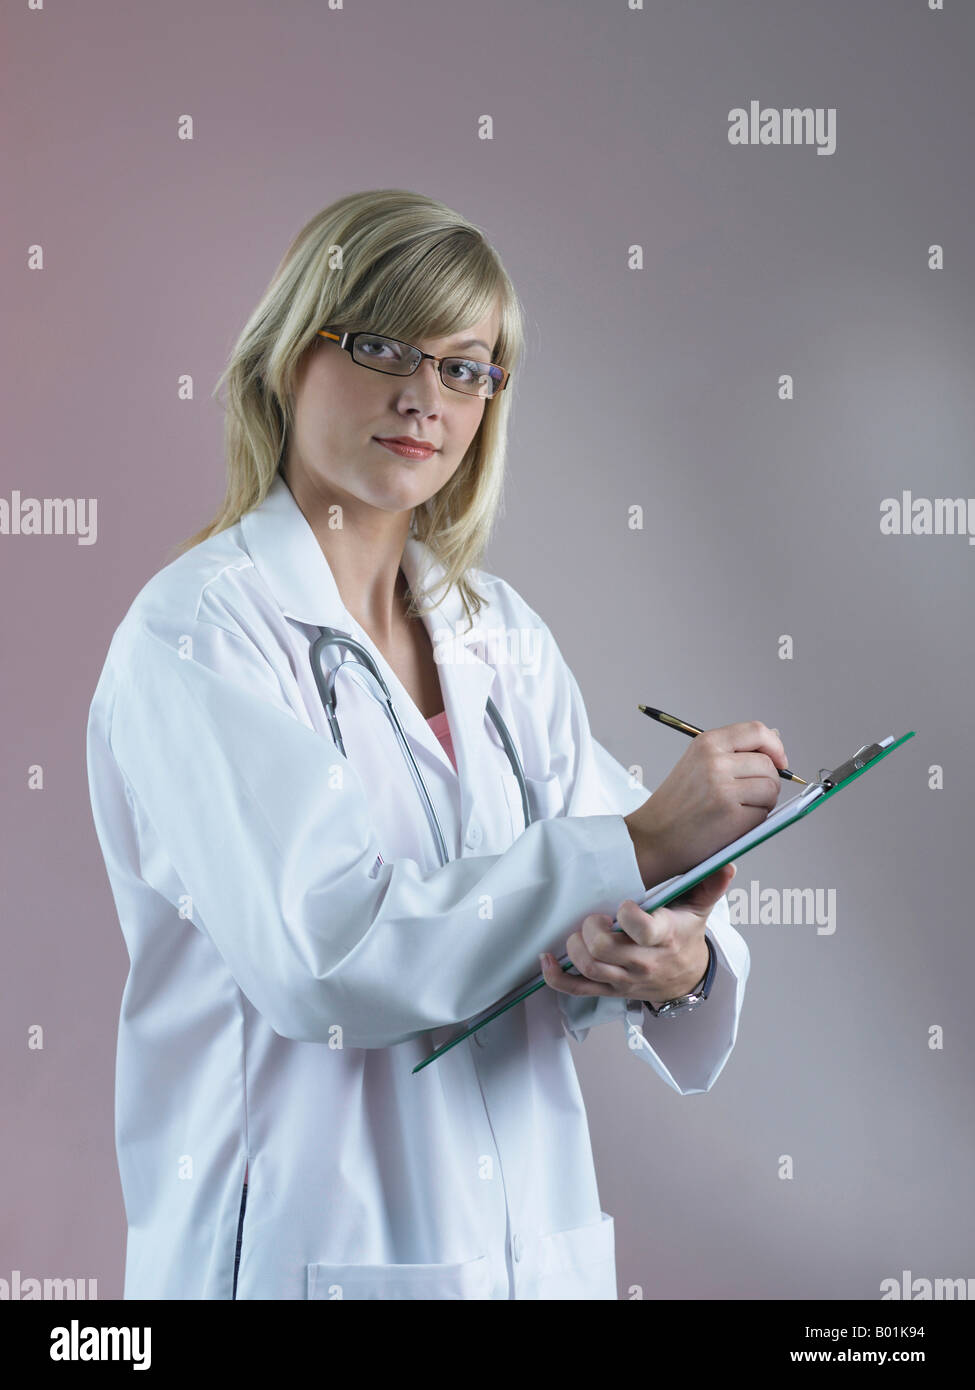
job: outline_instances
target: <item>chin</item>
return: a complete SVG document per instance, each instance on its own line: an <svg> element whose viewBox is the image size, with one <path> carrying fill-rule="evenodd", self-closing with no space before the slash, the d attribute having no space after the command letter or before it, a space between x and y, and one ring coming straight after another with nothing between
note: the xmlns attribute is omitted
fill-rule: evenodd
<svg viewBox="0 0 975 1390"><path fill-rule="evenodd" d="M410 511L424 502L433 494L426 489L410 488L392 488L385 491L377 490L361 500L378 509L387 512L399 512Z"/></svg>

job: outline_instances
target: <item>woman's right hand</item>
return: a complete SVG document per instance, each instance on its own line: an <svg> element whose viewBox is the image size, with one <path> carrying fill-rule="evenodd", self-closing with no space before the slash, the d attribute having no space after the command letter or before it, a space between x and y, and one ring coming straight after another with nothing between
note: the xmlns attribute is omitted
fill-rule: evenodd
<svg viewBox="0 0 975 1390"><path fill-rule="evenodd" d="M633 841L639 869L647 888L690 869L760 823L776 803L782 783L777 770L788 766L785 750L777 731L756 720L704 731L692 739L687 750L664 781L641 807L623 818Z"/></svg>

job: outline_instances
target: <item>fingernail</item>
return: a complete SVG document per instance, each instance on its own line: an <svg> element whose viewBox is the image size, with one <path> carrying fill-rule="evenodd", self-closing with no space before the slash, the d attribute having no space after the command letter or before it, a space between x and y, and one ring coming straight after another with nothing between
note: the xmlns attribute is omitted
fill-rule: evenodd
<svg viewBox="0 0 975 1390"><path fill-rule="evenodd" d="M773 728L772 731L773 732L781 737L780 732L778 728Z"/></svg>
<svg viewBox="0 0 975 1390"><path fill-rule="evenodd" d="M543 971L548 962L548 958L547 953L542 953L539 956L539 960Z"/></svg>

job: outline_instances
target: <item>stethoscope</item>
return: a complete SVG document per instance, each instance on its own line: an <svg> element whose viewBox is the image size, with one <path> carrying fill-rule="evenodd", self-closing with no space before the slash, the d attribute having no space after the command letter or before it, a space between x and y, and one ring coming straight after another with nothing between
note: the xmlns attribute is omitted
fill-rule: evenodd
<svg viewBox="0 0 975 1390"><path fill-rule="evenodd" d="M359 670L349 672L354 676L364 671L369 680L364 687L384 708L412 774L418 792L424 805L428 821L436 842L441 864L445 865L450 861L446 843L434 805L394 708L391 695L375 661L364 645L348 634L330 627L323 627L311 647L310 656L313 673L335 745L343 757L348 757L342 738L336 711L335 682L339 670L350 666ZM525 777L518 753L505 722L493 701L488 696L486 709L497 730L520 790L525 827L532 823ZM326 675L322 670L321 651L330 646L345 648L354 653L354 657L348 657Z"/></svg>

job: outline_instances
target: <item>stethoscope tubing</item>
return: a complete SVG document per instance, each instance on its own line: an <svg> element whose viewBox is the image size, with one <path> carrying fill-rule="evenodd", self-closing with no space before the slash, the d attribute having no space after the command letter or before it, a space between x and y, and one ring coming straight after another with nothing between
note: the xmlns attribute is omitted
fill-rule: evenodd
<svg viewBox="0 0 975 1390"><path fill-rule="evenodd" d="M396 735L401 751L405 757L424 807L442 866L450 861L445 839L433 802L395 710L390 692L371 654L365 646L350 635L332 627L322 627L310 650L310 658L315 681L334 743L343 757L348 757L342 738L336 710L335 680L341 666L354 666L365 672L371 683L369 691L383 707ZM532 823L525 776L518 753L506 724L493 701L488 697L485 708L495 726L519 786L525 827ZM323 649L330 646L344 648L354 653L355 659L342 662L325 674L321 657Z"/></svg>

